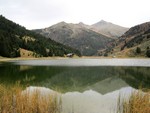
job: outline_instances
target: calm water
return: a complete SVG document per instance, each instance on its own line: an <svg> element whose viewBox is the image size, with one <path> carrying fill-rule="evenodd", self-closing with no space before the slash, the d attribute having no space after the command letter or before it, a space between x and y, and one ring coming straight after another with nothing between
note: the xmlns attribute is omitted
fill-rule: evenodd
<svg viewBox="0 0 150 113"><path fill-rule="evenodd" d="M17 61L13 61L1 64L0 65L0 82L9 84L14 83L19 80L23 85L42 86L47 87L53 89L57 89L63 92L74 91L78 91L82 92L88 89L90 89L94 90L103 94L113 91L125 86L130 86L134 88L138 88L140 86L150 88L150 67L147 65L150 64L149 60L143 60L143 64L141 60L137 60L133 59L131 60L127 59L121 60L123 59L102 59L104 60L98 59L62 59L58 60L37 60ZM116 66L116 63L118 65L124 65L122 66ZM146 66L142 66L144 63ZM111 64L111 66L107 66L110 64ZM132 66L127 66L130 64Z"/></svg>
<svg viewBox="0 0 150 113"><path fill-rule="evenodd" d="M22 85L29 86L37 86L46 87L50 89L59 91L63 94L62 99L63 97L63 105L64 107L63 112L68 113L72 111L72 109L78 113L86 113L90 112L97 113L107 113L112 107L115 98L117 102L117 95L121 90L125 93L131 92L131 90L136 89L140 86L144 88L150 88L150 60L136 59L59 59L55 60L37 60L17 61L13 61L0 64L0 83L9 85L13 84L17 81L20 81ZM103 109L99 108L103 107Z"/></svg>

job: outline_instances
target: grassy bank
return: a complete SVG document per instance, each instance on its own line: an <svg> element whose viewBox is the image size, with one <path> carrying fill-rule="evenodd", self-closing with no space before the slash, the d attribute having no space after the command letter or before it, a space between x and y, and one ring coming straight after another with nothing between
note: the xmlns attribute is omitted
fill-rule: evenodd
<svg viewBox="0 0 150 113"><path fill-rule="evenodd" d="M57 95L55 95L41 96L38 90L36 90L32 91L32 93L27 91L23 91L23 87L18 84L15 85L11 87L4 86L3 84L0 84L0 113L60 113L61 107L61 105L60 101L58 101Z"/></svg>
<svg viewBox="0 0 150 113"><path fill-rule="evenodd" d="M150 91L145 93L141 92L143 91L139 91L137 92L133 92L129 98L130 99L123 99L123 100L120 98L119 97L118 104L118 108L117 113L150 113Z"/></svg>
<svg viewBox="0 0 150 113"><path fill-rule="evenodd" d="M0 56L0 62L13 61L13 60L51 60L51 59L71 59L69 57L39 57L39 58L35 58L35 57L17 57L17 58L6 58L6 57L2 57ZM71 57L74 59L84 58L84 57L78 57L78 56ZM91 57L91 58L95 58L95 57ZM90 57L89 57L90 58Z"/></svg>

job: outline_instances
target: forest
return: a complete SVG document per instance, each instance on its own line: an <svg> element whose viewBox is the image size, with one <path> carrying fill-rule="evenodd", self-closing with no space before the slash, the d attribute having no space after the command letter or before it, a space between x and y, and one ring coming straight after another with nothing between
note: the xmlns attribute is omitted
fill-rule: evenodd
<svg viewBox="0 0 150 113"><path fill-rule="evenodd" d="M79 51L56 42L50 39L45 38L45 37L26 29L26 28L7 19L1 15L0 16L0 56L7 57L12 57L10 58L16 57L20 57L20 48L22 48L26 50L33 51L36 55L36 56L40 57L57 56L64 56L64 55L69 53L73 53L79 56L81 55Z"/></svg>

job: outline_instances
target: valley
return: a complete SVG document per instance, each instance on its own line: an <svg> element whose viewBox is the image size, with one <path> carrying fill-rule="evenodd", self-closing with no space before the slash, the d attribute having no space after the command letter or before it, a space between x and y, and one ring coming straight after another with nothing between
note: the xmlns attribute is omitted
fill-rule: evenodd
<svg viewBox="0 0 150 113"><path fill-rule="evenodd" d="M67 0L1 0L0 3L0 113L150 113L150 30L150 17L149 13L150 9L149 4L149 0Z"/></svg>

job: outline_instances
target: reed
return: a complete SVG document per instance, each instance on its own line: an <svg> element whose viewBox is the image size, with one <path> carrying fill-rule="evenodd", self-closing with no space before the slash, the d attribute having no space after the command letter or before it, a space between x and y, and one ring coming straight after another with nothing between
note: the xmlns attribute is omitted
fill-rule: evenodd
<svg viewBox="0 0 150 113"><path fill-rule="evenodd" d="M22 86L18 84L11 87L4 86L3 84L0 84L0 113L60 113L61 109L61 104L59 100L58 99L57 95L53 94L54 95L41 96L40 92L37 90L30 92L23 92L23 88Z"/></svg>
<svg viewBox="0 0 150 113"><path fill-rule="evenodd" d="M141 92L143 91L139 91L137 92L133 92L129 98L130 99L121 99L119 96L118 103L118 108L117 113L150 113L150 91L149 91L145 93Z"/></svg>

